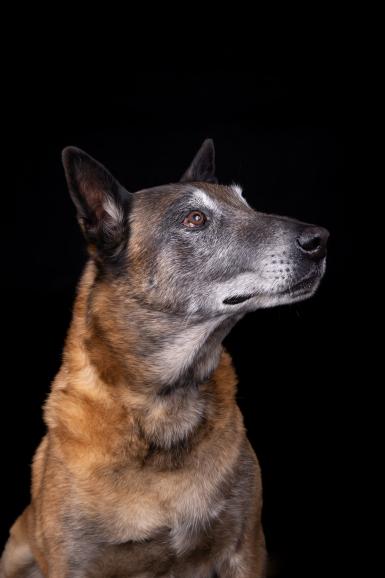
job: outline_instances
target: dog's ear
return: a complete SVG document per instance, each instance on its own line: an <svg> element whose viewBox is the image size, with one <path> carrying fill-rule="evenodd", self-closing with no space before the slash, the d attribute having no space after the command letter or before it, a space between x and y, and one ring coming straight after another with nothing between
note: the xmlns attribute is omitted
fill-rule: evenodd
<svg viewBox="0 0 385 578"><path fill-rule="evenodd" d="M206 139L201 146L189 167L180 180L180 182L187 182L200 181L218 183L217 179L215 175L215 151L213 139Z"/></svg>
<svg viewBox="0 0 385 578"><path fill-rule="evenodd" d="M83 151L75 147L66 147L62 153L63 164L70 194L76 208L78 220L87 242L101 255L113 257L118 254L119 250L127 236L128 222L128 215L133 195L126 190L111 174L104 166Z"/></svg>

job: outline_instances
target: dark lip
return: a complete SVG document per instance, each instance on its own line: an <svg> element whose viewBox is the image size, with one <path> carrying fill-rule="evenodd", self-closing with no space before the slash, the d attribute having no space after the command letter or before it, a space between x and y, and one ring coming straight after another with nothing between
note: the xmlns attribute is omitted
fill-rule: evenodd
<svg viewBox="0 0 385 578"><path fill-rule="evenodd" d="M236 295L225 299L223 302L225 304L233 305L241 303L257 295L257 293L253 293L255 294L251 294L240 296L242 295Z"/></svg>

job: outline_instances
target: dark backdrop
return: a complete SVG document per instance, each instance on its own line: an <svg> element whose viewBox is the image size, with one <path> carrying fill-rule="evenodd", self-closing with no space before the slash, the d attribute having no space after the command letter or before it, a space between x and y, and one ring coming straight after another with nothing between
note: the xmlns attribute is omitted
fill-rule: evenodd
<svg viewBox="0 0 385 578"><path fill-rule="evenodd" d="M3 223L7 234L3 246L3 374L5 378L1 392L1 428L2 482L0 530L0 543L4 543L10 525L29 500L30 461L44 430L40 410L60 362L63 341L70 319L76 284L84 263L85 253L61 167L60 152L65 145L78 145L105 164L130 191L179 179L204 137L214 137L217 153L217 173L221 182L240 182L251 205L262 211L287 215L328 227L331 232L327 273L316 296L308 302L248 314L226 340L239 376L239 403L244 415L249 437L260 459L264 485L264 523L268 547L280 576L327 576L332 553L340 549L338 533L341 503L344 437L339 434L347 374L342 347L352 328L347 323L348 299L346 292L350 254L349 229L343 192L344 136L347 103L338 65L320 60L313 62L287 62L258 69L242 67L238 62L218 62L209 74L191 69L185 72L162 65L155 70L121 71L118 77L80 74L74 79L65 74L53 80L48 69L25 68L8 90L10 105L3 113L12 126L12 183L3 194L8 204Z"/></svg>

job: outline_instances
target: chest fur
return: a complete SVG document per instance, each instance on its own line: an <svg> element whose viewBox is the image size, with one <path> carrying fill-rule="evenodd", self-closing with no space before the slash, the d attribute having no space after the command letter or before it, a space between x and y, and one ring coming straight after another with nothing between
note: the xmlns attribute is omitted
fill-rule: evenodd
<svg viewBox="0 0 385 578"><path fill-rule="evenodd" d="M123 498L109 507L109 531L114 542L139 541L150 539L160 531L167 528L169 532L170 546L179 554L185 551L191 543L193 535L204 531L223 510L225 506L225 499L221 492L221 486L224 482L224 472L219 472L214 466L211 470L191 471L191 476L184 473L163 474L158 480L140 475L136 477L135 485Z"/></svg>
<svg viewBox="0 0 385 578"><path fill-rule="evenodd" d="M180 467L162 470L150 463L140 468L129 468L117 477L112 486L111 481L96 485L100 492L80 496L82 504L88 503L88 512L97 511L96 521L99 527L97 532L103 542L116 544L128 542L141 542L153 539L160 532L166 531L170 548L178 555L182 554L194 545L196 539L210 527L226 508L226 490L234 472L239 452L239 442L230 444L228 440L219 437L210 444L211 452L204 448L199 451L193 451L181 461ZM111 491L106 492L107 484Z"/></svg>

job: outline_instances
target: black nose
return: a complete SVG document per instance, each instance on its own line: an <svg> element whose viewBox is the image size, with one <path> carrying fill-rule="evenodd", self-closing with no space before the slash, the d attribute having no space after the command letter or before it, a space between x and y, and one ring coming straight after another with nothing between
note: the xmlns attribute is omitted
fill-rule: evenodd
<svg viewBox="0 0 385 578"><path fill-rule="evenodd" d="M321 227L310 226L305 228L297 239L297 243L301 251L313 259L320 259L325 256L326 252L327 241L329 236L329 232L325 229Z"/></svg>

